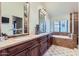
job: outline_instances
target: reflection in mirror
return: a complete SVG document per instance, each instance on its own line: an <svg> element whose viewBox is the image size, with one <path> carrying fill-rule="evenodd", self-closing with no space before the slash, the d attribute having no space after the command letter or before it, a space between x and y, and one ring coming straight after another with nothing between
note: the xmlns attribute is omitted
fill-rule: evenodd
<svg viewBox="0 0 79 59"><path fill-rule="evenodd" d="M22 32L22 23L23 19L19 17L13 16L13 34L21 34Z"/></svg>
<svg viewBox="0 0 79 59"><path fill-rule="evenodd" d="M24 34L28 34L28 30L29 18L29 3L23 2L1 2L1 11L2 9L1 14L1 33L4 33L8 35L9 36L15 36Z"/></svg>
<svg viewBox="0 0 79 59"><path fill-rule="evenodd" d="M40 33L42 33L46 32L46 24L45 19L45 15L44 10L43 12L41 8L39 11L39 23Z"/></svg>

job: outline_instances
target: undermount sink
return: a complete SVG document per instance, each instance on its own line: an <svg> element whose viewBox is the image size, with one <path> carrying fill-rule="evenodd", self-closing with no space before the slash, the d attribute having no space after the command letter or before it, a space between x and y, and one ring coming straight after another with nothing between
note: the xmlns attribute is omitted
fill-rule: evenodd
<svg viewBox="0 0 79 59"><path fill-rule="evenodd" d="M0 37L0 42L3 41L5 41L5 37Z"/></svg>

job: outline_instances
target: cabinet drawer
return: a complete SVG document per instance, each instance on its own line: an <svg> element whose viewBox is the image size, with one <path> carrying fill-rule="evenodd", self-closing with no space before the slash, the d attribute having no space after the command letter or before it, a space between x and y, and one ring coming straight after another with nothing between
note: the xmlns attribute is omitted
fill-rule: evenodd
<svg viewBox="0 0 79 59"><path fill-rule="evenodd" d="M39 45L35 44L37 45L35 45L30 48L29 47L30 55L31 56L39 56Z"/></svg>
<svg viewBox="0 0 79 59"><path fill-rule="evenodd" d="M30 55L28 51L28 49L27 49L15 55L18 56L29 56Z"/></svg>
<svg viewBox="0 0 79 59"><path fill-rule="evenodd" d="M36 41L34 40L30 41L28 41L28 42L17 45L18 46L11 47L7 49L9 54L10 55L14 55L28 48L29 48L35 44L36 44Z"/></svg>
<svg viewBox="0 0 79 59"><path fill-rule="evenodd" d="M32 40L30 44L31 46L38 45L38 43L37 39L33 40Z"/></svg>
<svg viewBox="0 0 79 59"><path fill-rule="evenodd" d="M47 36L42 37L40 38L40 42L46 42L47 40Z"/></svg>
<svg viewBox="0 0 79 59"><path fill-rule="evenodd" d="M27 43L24 43L17 45L13 47L11 47L7 49L9 54L10 55L14 55L20 52L21 51L22 51L27 48L29 47L30 42L25 42Z"/></svg>
<svg viewBox="0 0 79 59"><path fill-rule="evenodd" d="M0 56L8 56L7 50L0 50Z"/></svg>
<svg viewBox="0 0 79 59"><path fill-rule="evenodd" d="M46 43L47 41L47 39L43 39L40 43Z"/></svg>

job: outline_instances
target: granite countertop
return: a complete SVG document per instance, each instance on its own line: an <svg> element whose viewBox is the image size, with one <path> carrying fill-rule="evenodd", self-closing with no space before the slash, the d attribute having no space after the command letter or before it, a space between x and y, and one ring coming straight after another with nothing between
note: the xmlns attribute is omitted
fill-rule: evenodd
<svg viewBox="0 0 79 59"><path fill-rule="evenodd" d="M0 50L6 49L6 48L14 46L22 43L26 41L26 42L30 40L32 40L36 38L38 38L42 36L50 34L51 33L41 33L43 34L35 35L30 35L22 36L18 37L8 38L8 40L2 41L0 43Z"/></svg>

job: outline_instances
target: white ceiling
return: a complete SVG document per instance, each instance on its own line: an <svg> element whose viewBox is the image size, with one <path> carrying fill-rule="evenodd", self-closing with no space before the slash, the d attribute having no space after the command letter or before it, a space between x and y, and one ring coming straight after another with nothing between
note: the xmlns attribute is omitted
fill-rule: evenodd
<svg viewBox="0 0 79 59"><path fill-rule="evenodd" d="M78 2L47 2L43 3L44 6L47 10L50 16L56 16L60 15L67 14L71 12L79 10L78 9Z"/></svg>

